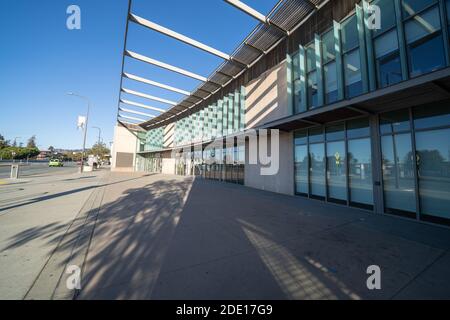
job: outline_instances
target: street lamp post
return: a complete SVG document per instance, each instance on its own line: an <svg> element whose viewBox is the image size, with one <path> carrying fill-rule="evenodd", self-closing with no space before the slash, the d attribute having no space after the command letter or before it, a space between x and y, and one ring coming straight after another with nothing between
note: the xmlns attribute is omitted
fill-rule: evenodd
<svg viewBox="0 0 450 320"><path fill-rule="evenodd" d="M92 128L98 129L99 133L98 138L98 143L100 146L101 140L101 128L94 126Z"/></svg>
<svg viewBox="0 0 450 320"><path fill-rule="evenodd" d="M81 166L80 169L81 173L83 172L84 162L85 153L86 139L87 135L88 123L90 108L90 100L86 97L82 96L72 92L69 92L68 95L70 95L78 97L86 101L87 103L87 108L86 121L84 130L83 147L81 162Z"/></svg>

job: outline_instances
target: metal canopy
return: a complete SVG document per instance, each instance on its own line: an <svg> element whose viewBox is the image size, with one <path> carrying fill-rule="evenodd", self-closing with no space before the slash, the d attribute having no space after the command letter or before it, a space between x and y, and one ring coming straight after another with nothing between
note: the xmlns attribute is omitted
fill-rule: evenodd
<svg viewBox="0 0 450 320"><path fill-rule="evenodd" d="M120 102L161 112L161 114L149 120L143 120L140 126L146 129L155 128L174 121L185 116L193 108L203 102L239 76L263 57L294 31L314 13L331 0L280 0L266 17L241 1L235 0L223 0L256 19L260 22L241 44L229 55L186 36L131 13L131 0L127 17L127 30L129 21L150 29L217 56L225 60L208 78L126 49L127 31L125 37L124 55L183 75L203 82L197 88L190 92L140 77L124 72L123 65L120 91L146 98L152 97L152 100L170 102L171 108L167 110L151 107L129 101L125 101L119 98ZM177 103L161 98L151 96L122 88L122 81L123 77L185 95L187 96Z"/></svg>

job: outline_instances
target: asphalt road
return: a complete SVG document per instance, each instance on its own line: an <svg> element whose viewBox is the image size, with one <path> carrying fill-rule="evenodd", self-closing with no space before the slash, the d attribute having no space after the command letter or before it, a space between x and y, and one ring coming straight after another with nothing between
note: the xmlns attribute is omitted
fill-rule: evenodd
<svg viewBox="0 0 450 320"><path fill-rule="evenodd" d="M75 163L65 163L63 167L55 167L49 168L48 163L31 163L28 165L24 165L20 167L20 171L19 178L31 177L46 176L64 174L68 174L77 172L78 168ZM10 173L11 169L10 165L2 163L0 163L0 179L5 179L10 177Z"/></svg>

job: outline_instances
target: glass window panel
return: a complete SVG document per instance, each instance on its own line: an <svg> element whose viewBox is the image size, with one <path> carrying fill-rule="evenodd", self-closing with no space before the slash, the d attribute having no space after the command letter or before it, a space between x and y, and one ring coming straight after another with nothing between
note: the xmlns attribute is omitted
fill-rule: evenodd
<svg viewBox="0 0 450 320"><path fill-rule="evenodd" d="M419 186L419 192L421 208L421 213L428 215L450 219L450 129L437 130L421 132L416 132L416 143L418 168Z"/></svg>
<svg viewBox="0 0 450 320"><path fill-rule="evenodd" d="M357 22L356 15L354 15L345 22L342 26L341 35L342 41L342 45L344 52L346 52L358 46L359 46L359 37L357 27Z"/></svg>
<svg viewBox="0 0 450 320"><path fill-rule="evenodd" d="M379 59L376 61L377 75L377 82L379 88L383 88L397 83L402 81L402 74L400 58L398 52L396 53Z"/></svg>
<svg viewBox="0 0 450 320"><path fill-rule="evenodd" d="M414 120L414 125L416 129L422 129L435 127L446 126L450 125L450 108L446 105L435 105L431 106L427 105L425 106L418 107L413 110Z"/></svg>
<svg viewBox="0 0 450 320"><path fill-rule="evenodd" d="M304 131L296 131L294 135L295 145L307 144L307 132L306 130Z"/></svg>
<svg viewBox="0 0 450 320"><path fill-rule="evenodd" d="M375 39L374 43L375 51L375 57L378 58L384 56L397 50L398 50L398 45L397 30L395 29L391 31L390 31Z"/></svg>
<svg viewBox="0 0 450 320"><path fill-rule="evenodd" d="M346 97L349 98L356 96L362 93L362 78L361 73L360 54L359 49L348 54L344 55L345 77L345 85Z"/></svg>
<svg viewBox="0 0 450 320"><path fill-rule="evenodd" d="M408 44L409 44L437 31L440 30L440 22L439 11L437 7L435 7L417 16L410 20L405 23L405 30L406 40Z"/></svg>
<svg viewBox="0 0 450 320"><path fill-rule="evenodd" d="M331 30L323 35L322 40L322 55L323 63L326 63L332 60L334 60L336 55L335 50L335 43L334 30Z"/></svg>
<svg viewBox="0 0 450 320"><path fill-rule="evenodd" d="M411 143L411 133L385 136L381 137L382 151L382 161L385 206L390 209L395 209L404 211L415 212L416 210L415 185L414 160Z"/></svg>
<svg viewBox="0 0 450 320"><path fill-rule="evenodd" d="M371 205L373 204L372 167L371 160L371 143L369 138L364 139L350 140L348 142L348 154L349 176L349 181L350 201L356 203Z"/></svg>
<svg viewBox="0 0 450 320"><path fill-rule="evenodd" d="M347 127L347 137L350 138L355 138L368 136L370 135L369 120L366 118L361 118L349 121L348 120Z"/></svg>
<svg viewBox="0 0 450 320"><path fill-rule="evenodd" d="M306 48L306 54L307 72L312 71L316 69L316 56L315 47L313 43Z"/></svg>
<svg viewBox="0 0 450 320"><path fill-rule="evenodd" d="M332 103L338 100L338 95L337 74L337 66L335 62L332 62L324 66L325 90L325 101L327 104Z"/></svg>
<svg viewBox="0 0 450 320"><path fill-rule="evenodd" d="M293 79L295 80L300 78L300 75L299 54L298 52L292 56Z"/></svg>
<svg viewBox="0 0 450 320"><path fill-rule="evenodd" d="M326 137L327 141L329 141L345 139L345 129L344 124L341 124L332 126L326 128Z"/></svg>
<svg viewBox="0 0 450 320"><path fill-rule="evenodd" d="M345 141L340 141L338 142L327 142L327 170L328 192L329 197L334 199L343 200L347 200L346 164L345 153Z"/></svg>
<svg viewBox="0 0 450 320"><path fill-rule="evenodd" d="M325 164L324 143L320 143L316 144L310 144L310 159L311 163L310 170L311 194L316 196L325 197L326 193L325 186Z"/></svg>
<svg viewBox="0 0 450 320"><path fill-rule="evenodd" d="M411 46L410 46L408 51L409 59L409 67L411 76L414 77L419 75L437 70L441 68L445 65L445 59L442 38L440 34L430 39L425 42Z"/></svg>
<svg viewBox="0 0 450 320"><path fill-rule="evenodd" d="M307 145L297 145L295 148L295 181L296 193L301 193L308 194L308 167L309 169L308 162L308 156Z"/></svg>
<svg viewBox="0 0 450 320"><path fill-rule="evenodd" d="M320 142L324 141L323 127L318 127L316 128L309 129L309 142L312 143L316 142Z"/></svg>
<svg viewBox="0 0 450 320"><path fill-rule="evenodd" d="M450 0L446 0L446 4L445 2L446 7L447 21L448 24L450 24Z"/></svg>
<svg viewBox="0 0 450 320"><path fill-rule="evenodd" d="M373 30L373 34L375 35L383 32L396 25L396 17L395 12L394 1L392 0L377 0L372 2L374 3L372 4L379 6L382 13L381 16L381 29L379 30Z"/></svg>
<svg viewBox="0 0 450 320"><path fill-rule="evenodd" d="M318 105L318 95L317 76L317 72L315 71L308 74L308 103L310 107L317 107Z"/></svg>
<svg viewBox="0 0 450 320"><path fill-rule="evenodd" d="M302 106L301 99L302 98L301 93L301 84L300 80L295 80L294 83L294 106L296 113L298 113L306 111L304 107Z"/></svg>
<svg viewBox="0 0 450 320"><path fill-rule="evenodd" d="M410 130L410 122L408 109L404 109L402 110L394 111L386 113L380 114L380 130L381 134Z"/></svg>
<svg viewBox="0 0 450 320"><path fill-rule="evenodd" d="M403 17L405 18L413 15L422 10L431 4L436 2L436 0L402 0L402 7Z"/></svg>

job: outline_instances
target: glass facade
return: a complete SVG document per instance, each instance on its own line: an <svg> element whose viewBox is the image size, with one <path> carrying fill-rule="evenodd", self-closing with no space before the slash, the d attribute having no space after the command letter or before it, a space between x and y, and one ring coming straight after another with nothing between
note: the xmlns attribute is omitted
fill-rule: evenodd
<svg viewBox="0 0 450 320"><path fill-rule="evenodd" d="M338 93L337 70L335 41L334 30L329 30L322 38L322 57L324 77L324 85L325 103L328 104L338 101Z"/></svg>
<svg viewBox="0 0 450 320"><path fill-rule="evenodd" d="M316 54L315 47L314 43L313 43L306 47L306 59L307 81L307 94L308 104L309 108L314 108L318 106L318 90L316 60Z"/></svg>
<svg viewBox="0 0 450 320"><path fill-rule="evenodd" d="M245 122L245 98L243 90L237 91L227 95L215 103L208 106L203 109L175 122L174 145L179 146L206 141L236 133L244 130Z"/></svg>
<svg viewBox="0 0 450 320"><path fill-rule="evenodd" d="M441 21L439 9L439 1L435 0L422 1L402 0L402 12L404 24L409 66L409 72L411 77L413 77L445 67L445 55L441 29Z"/></svg>
<svg viewBox="0 0 450 320"><path fill-rule="evenodd" d="M381 11L381 28L373 30L363 23L368 14L363 8L360 16L366 15L361 19L356 12L339 23L335 23L332 29L316 36L316 41L300 47L299 51L292 54L292 96L295 113L300 113L345 99L350 99L372 90L381 89L418 76L438 70L449 65L450 57L448 39L443 39L450 34L450 0L370 0L370 4L377 5ZM302 63L302 49L304 53L304 63ZM317 61L320 52L321 61ZM360 6L365 7L361 1Z"/></svg>
<svg viewBox="0 0 450 320"><path fill-rule="evenodd" d="M396 21L397 20L394 1L390 0L378 0L371 2L375 5L379 6L382 13L381 18L381 30L371 30L374 50L373 54L375 59L377 84L378 88L383 88L401 81L402 79L402 74L399 48L398 33Z"/></svg>
<svg viewBox="0 0 450 320"><path fill-rule="evenodd" d="M295 139L295 190L296 194L308 196L312 198L326 199L328 201L342 203L367 208L373 208L371 139L369 132L369 123L367 118L363 118L323 127L317 127L307 130L296 131L294 135Z"/></svg>
<svg viewBox="0 0 450 320"><path fill-rule="evenodd" d="M386 212L438 223L450 224L450 111L445 102L437 105L429 105L387 113L380 115L380 126L383 166L383 184L385 207Z"/></svg>

